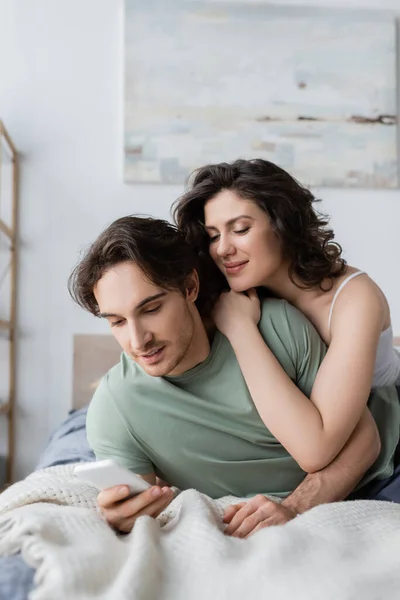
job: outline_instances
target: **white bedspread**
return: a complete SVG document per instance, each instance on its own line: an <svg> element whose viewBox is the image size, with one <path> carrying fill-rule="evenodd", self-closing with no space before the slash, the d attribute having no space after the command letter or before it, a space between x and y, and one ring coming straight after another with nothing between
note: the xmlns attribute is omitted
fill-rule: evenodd
<svg viewBox="0 0 400 600"><path fill-rule="evenodd" d="M236 499L230 498L214 501L193 490L182 492L156 521L147 517L140 518L129 536L117 536L100 517L95 508L95 490L76 479L72 473L72 465L41 470L5 491L0 497L0 557L22 550L25 561L36 568L36 589L31 593L30 600L86 600L90 599L129 600L243 600L251 599L292 600L387 600L400 598L400 506L388 503L365 501L332 504L318 507L282 526L265 529L246 540L223 536L221 520L223 508Z"/></svg>

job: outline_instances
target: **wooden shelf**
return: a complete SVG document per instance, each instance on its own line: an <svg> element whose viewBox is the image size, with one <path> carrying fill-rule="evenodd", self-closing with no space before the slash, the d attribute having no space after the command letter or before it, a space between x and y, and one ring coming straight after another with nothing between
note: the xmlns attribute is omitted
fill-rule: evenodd
<svg viewBox="0 0 400 600"><path fill-rule="evenodd" d="M8 226L0 218L0 231L4 233L10 240L13 240L14 236L12 229Z"/></svg>
<svg viewBox="0 0 400 600"><path fill-rule="evenodd" d="M9 257L10 283L8 293L9 299L6 303L9 308L9 317L0 320L0 338L8 337L9 375L8 394L2 398L0 405L0 413L7 422L6 482L11 484L14 459L15 446L14 442L15 386L16 371L15 358L15 338L14 333L16 326L16 298L17 276L17 243L18 237L17 233L18 225L18 178L19 164L17 151L1 120L0 121L0 140L1 148L5 150L7 155L6 160L7 166L11 158L12 171L11 200L11 219L7 223L0 219L0 235L9 240L8 246ZM4 153L0 153L0 162L1 164ZM1 296L3 302L3 292Z"/></svg>
<svg viewBox="0 0 400 600"><path fill-rule="evenodd" d="M14 161L15 160L17 153L17 152L16 148L9 135L2 121L0 119L0 136L3 135L13 156Z"/></svg>

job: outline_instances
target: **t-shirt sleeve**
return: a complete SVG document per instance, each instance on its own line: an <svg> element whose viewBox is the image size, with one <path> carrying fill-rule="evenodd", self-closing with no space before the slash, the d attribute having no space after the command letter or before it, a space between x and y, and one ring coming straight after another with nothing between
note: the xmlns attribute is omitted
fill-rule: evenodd
<svg viewBox="0 0 400 600"><path fill-rule="evenodd" d="M130 430L119 410L114 398L109 389L106 375L101 381L92 399L88 409L86 425L88 442L98 460L113 459L121 465L140 475L146 475L154 472L154 467L150 459L143 450L139 442L135 437L134 433Z"/></svg>
<svg viewBox="0 0 400 600"><path fill-rule="evenodd" d="M285 301L270 300L263 303L260 330L266 342L289 376L306 396L310 397L313 385L319 368L326 353L326 347L312 323L297 309Z"/></svg>

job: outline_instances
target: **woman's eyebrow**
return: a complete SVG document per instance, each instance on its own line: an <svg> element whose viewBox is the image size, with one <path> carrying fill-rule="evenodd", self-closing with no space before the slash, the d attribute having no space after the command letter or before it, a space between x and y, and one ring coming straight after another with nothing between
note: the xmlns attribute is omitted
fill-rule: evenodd
<svg viewBox="0 0 400 600"><path fill-rule="evenodd" d="M243 214L228 220L225 224L229 226L232 225L237 221L243 218L248 218L246 219L254 220L254 218L249 215ZM205 229L208 230L210 229L217 230L217 227L216 227L212 225L205 225Z"/></svg>

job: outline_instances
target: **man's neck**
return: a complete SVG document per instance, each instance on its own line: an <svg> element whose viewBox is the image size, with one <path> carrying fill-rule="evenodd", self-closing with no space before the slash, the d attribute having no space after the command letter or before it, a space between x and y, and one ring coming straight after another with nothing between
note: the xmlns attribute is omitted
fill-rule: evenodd
<svg viewBox="0 0 400 600"><path fill-rule="evenodd" d="M210 353L212 341L215 333L215 325L210 323L204 323L198 313L193 316L194 322L194 328L191 342L187 352L177 368L171 373L169 375L173 377L182 375L194 368L206 360Z"/></svg>

